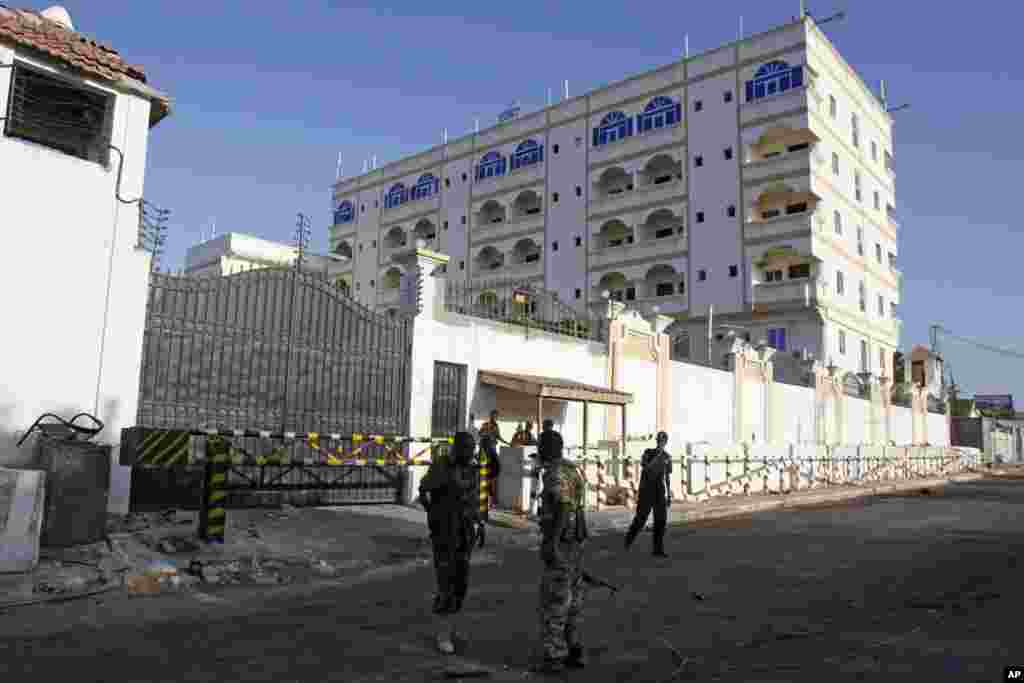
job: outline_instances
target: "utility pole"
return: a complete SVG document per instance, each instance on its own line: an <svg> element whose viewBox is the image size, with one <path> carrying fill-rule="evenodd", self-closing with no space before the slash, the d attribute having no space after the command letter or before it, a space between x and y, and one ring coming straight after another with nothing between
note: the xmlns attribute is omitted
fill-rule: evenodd
<svg viewBox="0 0 1024 683"><path fill-rule="evenodd" d="M297 252L295 266L297 270L301 270L303 265L305 254L310 237L310 220L306 217L304 213L300 212L297 215L297 225L295 235L295 245Z"/></svg>
<svg viewBox="0 0 1024 683"><path fill-rule="evenodd" d="M150 273L157 272L166 241L167 222L171 213L170 209L165 209L158 207L143 198L140 202L137 248L147 250L152 253Z"/></svg>

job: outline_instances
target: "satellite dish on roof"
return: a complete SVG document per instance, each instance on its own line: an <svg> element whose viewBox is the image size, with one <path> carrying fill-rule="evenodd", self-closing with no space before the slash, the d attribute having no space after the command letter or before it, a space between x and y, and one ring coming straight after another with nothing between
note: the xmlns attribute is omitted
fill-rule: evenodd
<svg viewBox="0 0 1024 683"><path fill-rule="evenodd" d="M40 13L42 17L63 26L69 30L75 30L70 16L67 10L61 6L53 6Z"/></svg>

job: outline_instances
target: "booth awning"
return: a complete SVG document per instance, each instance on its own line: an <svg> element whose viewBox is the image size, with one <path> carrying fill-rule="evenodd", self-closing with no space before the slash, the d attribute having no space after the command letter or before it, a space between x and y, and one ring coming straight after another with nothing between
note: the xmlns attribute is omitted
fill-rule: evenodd
<svg viewBox="0 0 1024 683"><path fill-rule="evenodd" d="M633 394L564 379L481 369L478 374L478 379L482 383L516 392L544 398L615 405L625 405L633 402Z"/></svg>

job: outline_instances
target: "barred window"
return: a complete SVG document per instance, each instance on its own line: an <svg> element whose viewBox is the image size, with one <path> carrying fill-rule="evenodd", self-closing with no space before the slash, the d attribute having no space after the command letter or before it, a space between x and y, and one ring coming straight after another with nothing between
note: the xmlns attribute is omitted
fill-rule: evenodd
<svg viewBox="0 0 1024 683"><path fill-rule="evenodd" d="M100 91L27 68L19 64L14 67L9 108L5 128L5 135L34 142L82 159L106 165L108 161L112 121L113 97Z"/></svg>

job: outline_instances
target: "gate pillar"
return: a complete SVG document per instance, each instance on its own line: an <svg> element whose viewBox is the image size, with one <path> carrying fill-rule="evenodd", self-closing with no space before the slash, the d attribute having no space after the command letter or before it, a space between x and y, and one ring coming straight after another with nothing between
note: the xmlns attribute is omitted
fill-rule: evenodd
<svg viewBox="0 0 1024 683"><path fill-rule="evenodd" d="M417 245L411 249L396 254L392 260L403 268L401 288L402 313L411 318L409 381L410 392L409 421L409 435L413 437L431 437L434 372L434 353L431 344L434 326L443 309L443 283L433 274L442 266L448 264L449 256L423 248L421 240L417 240Z"/></svg>

